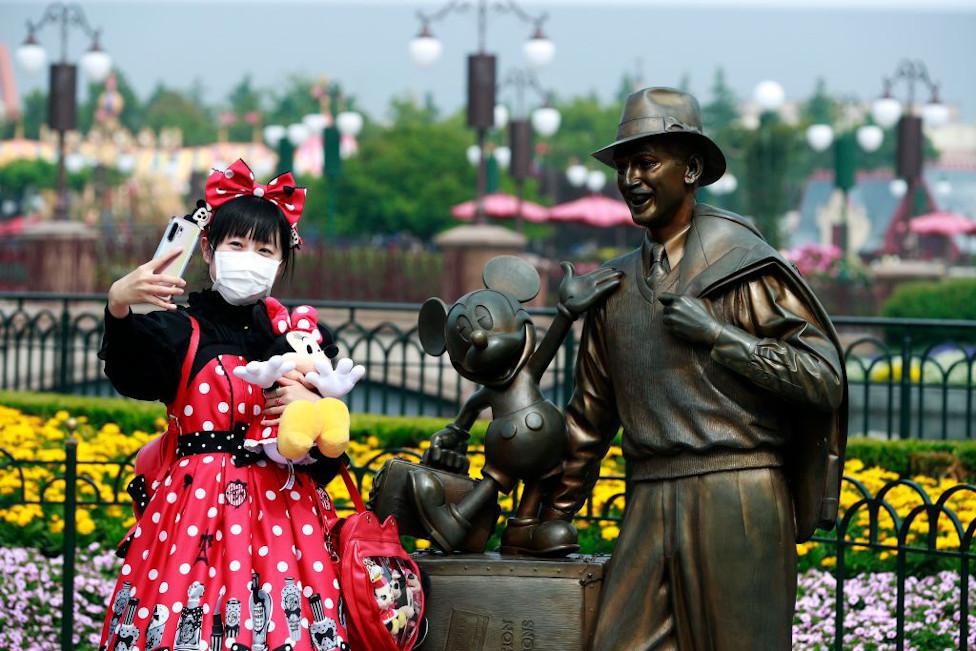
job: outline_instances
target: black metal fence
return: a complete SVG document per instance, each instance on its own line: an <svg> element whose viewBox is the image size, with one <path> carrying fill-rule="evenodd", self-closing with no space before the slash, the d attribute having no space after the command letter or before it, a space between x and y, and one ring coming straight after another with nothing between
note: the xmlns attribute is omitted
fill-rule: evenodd
<svg viewBox="0 0 976 651"><path fill-rule="evenodd" d="M844 342L851 400L850 433L890 438L971 439L974 435L974 386L976 382L976 321L912 320L838 316L834 320ZM320 318L336 332L343 352L368 368L367 378L352 395L352 410L395 415L452 415L475 386L456 374L446 357L436 358L424 354L416 330L417 304L308 301L320 310ZM97 354L103 329L104 295L66 295L35 293L0 293L0 389L65 392L86 395L114 395ZM571 332L543 380L544 391L558 404L565 404L572 392L578 330ZM542 309L533 311L538 328L543 328L555 311Z"/></svg>
<svg viewBox="0 0 976 651"><path fill-rule="evenodd" d="M889 553L896 556L895 564L897 595L895 612L896 635L894 640L886 640L900 651L906 647L907 598L911 598L905 580L919 567L918 563L910 564L908 559L920 557L942 568L948 567L959 573L959 649L967 650L970 636L970 604L969 579L976 556L972 548L976 519L966 522L957 513L972 512L972 501L965 498L976 494L976 485L957 485L933 497L918 483L906 480L890 481L874 493L855 477L845 477L846 485L854 489L857 499L841 509L834 532L813 538L836 554L834 609L834 649L844 650L845 620L845 583L852 575L849 563L851 553L866 550L873 554ZM16 476L18 488L2 496L2 505L27 504L64 508L61 645L66 651L74 648L73 604L77 537L75 514L77 509L130 504L125 488L133 473L132 461L85 461L77 459L77 441L70 437L65 444L65 461L27 461L18 459L0 448L0 477ZM601 476L597 490L603 494L599 504L591 497L576 519L594 525L619 523L625 500L624 476ZM388 448L351 468L362 492L366 479L377 472L385 459L395 455L417 460L417 450ZM46 469L44 480L28 479L31 469ZM896 491L908 489L913 499L891 499ZM339 495L336 503L340 511L350 511L352 506ZM950 545L940 539L939 532L948 529L954 536ZM63 500L51 496L63 486ZM102 488L107 484L111 487L111 497Z"/></svg>

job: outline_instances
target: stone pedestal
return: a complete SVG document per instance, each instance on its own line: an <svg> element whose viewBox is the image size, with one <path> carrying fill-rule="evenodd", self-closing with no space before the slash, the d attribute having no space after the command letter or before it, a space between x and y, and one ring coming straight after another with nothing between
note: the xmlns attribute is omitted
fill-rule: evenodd
<svg viewBox="0 0 976 651"><path fill-rule="evenodd" d="M94 229L77 222L49 221L33 224L17 237L25 251L25 263L28 272L25 290L64 293L93 293L96 289L96 245L97 235Z"/></svg>
<svg viewBox="0 0 976 651"><path fill-rule="evenodd" d="M444 253L444 270L440 297L449 304L468 292L483 288L482 271L489 260L499 255L519 255L524 252L527 239L524 235L497 225L481 224L465 224L445 231L437 236L434 241ZM540 295L530 304L537 305L545 305L545 282Z"/></svg>
<svg viewBox="0 0 976 651"><path fill-rule="evenodd" d="M608 556L571 556L565 559L533 559L485 554L460 555L418 554L415 558L431 585L426 614L429 624L429 634L423 646L424 651L519 651L526 650L585 651L593 634L604 569Z"/></svg>

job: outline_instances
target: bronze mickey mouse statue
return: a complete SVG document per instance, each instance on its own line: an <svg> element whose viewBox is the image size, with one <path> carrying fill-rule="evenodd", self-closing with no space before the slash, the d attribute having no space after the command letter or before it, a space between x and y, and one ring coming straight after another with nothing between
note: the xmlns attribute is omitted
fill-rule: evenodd
<svg viewBox="0 0 976 651"><path fill-rule="evenodd" d="M621 272L605 267L583 276L576 276L572 264L563 261L564 276L559 289L558 312L537 349L535 327L523 304L533 299L540 290L540 277L533 267L518 257L502 256L491 259L482 273L485 287L462 296L450 309L438 298L427 299L419 314L419 334L424 350L435 357L447 352L458 374L481 385L462 407L454 422L435 434L422 460L423 465L466 474L469 463L466 456L468 431L482 410L491 407L493 419L486 433L484 474L473 490L456 503L448 503L441 480L430 470L412 470L409 481L420 519L434 541L447 552L455 550L469 531L471 518L485 505L497 500L499 491L508 494L521 479L525 483L516 516L509 519L502 538L501 553L559 556L578 550L577 533L571 523L561 520L541 522L539 516L543 495L560 473L565 446L565 424L562 412L543 396L538 383L571 328L573 321L619 285Z"/></svg>

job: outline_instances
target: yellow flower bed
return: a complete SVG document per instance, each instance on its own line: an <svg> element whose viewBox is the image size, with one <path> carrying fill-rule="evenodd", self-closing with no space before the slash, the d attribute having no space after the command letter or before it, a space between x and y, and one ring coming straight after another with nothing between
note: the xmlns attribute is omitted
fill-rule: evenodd
<svg viewBox="0 0 976 651"><path fill-rule="evenodd" d="M65 438L73 431L78 439L78 475L86 480L79 483L79 500L93 500L96 489L101 500L127 499L125 489L132 475L131 466L125 467L119 479L119 466L94 464L90 462L125 460L162 431L165 421L157 421L158 431L123 433L114 423L92 428L83 417L74 419L63 410L47 420L0 405L0 447L11 456L0 455L0 523L25 528L37 523L55 535L64 529L64 521L49 506L13 504L26 499L58 502L64 498L63 482L55 481L55 475L63 472ZM620 517L623 507L624 483L622 479L604 479L597 483L586 515ZM127 528L134 522L129 506L108 506L95 509L82 507L77 510L77 531L85 536L96 531L104 518L116 523L114 529ZM382 442L375 437L350 443L349 454L356 466L377 471L391 455L382 450ZM878 467L865 468L861 460L849 459L845 469L846 475L861 482L872 495L898 476ZM922 501L908 486L897 486L887 494L887 500L902 519ZM963 490L946 503L956 514L964 527L976 517L976 495ZM959 549L959 537L949 518L942 515L938 521L936 542L940 549ZM580 529L592 531L596 539L612 543L619 534L618 524L604 520L597 525L580 520ZM920 476L912 478L925 489L933 500L958 483L952 480ZM620 448L614 445L602 464L602 476L623 477L624 462ZM868 508L860 508L854 517L848 539L857 542L867 542L869 515ZM897 544L895 527L890 515L882 510L880 515L878 543L893 546ZM924 546L929 524L927 516L921 515L911 525L909 543ZM849 482L845 482L840 502L842 515L862 498ZM343 482L337 479L328 488L339 505L350 505ZM483 452L472 449L470 475L478 477L484 462ZM46 466L13 468L10 459L47 462ZM372 487L372 473L365 473L361 492L367 497ZM814 542L797 546L799 555L806 556L817 546ZM513 496L504 496L501 501L502 510L511 509ZM419 459L427 443L413 451ZM819 563L829 567L834 559L827 557ZM891 552L882 552L881 559L890 556Z"/></svg>

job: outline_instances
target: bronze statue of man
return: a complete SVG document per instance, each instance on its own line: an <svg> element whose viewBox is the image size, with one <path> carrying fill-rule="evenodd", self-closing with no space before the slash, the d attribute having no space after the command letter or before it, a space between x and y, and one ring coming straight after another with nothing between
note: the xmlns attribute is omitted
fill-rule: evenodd
<svg viewBox="0 0 976 651"><path fill-rule="evenodd" d="M599 475L599 465L620 427L631 480L621 529L604 583L593 648L599 651L659 649L771 651L790 648L796 588L796 541L808 538L816 527L831 527L835 520L846 439L846 379L838 339L825 311L795 268L781 257L743 217L695 202L696 190L721 178L726 162L718 146L703 134L699 105L693 96L669 88L648 88L629 96L613 143L593 155L616 169L618 186L637 224L646 229L641 247L606 264L624 273L619 289L586 315L576 368L576 390L566 412L568 447L562 478L544 518L569 519L583 505Z"/></svg>

